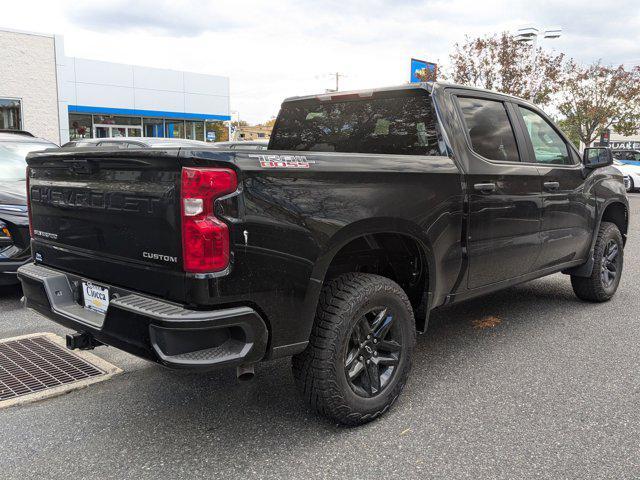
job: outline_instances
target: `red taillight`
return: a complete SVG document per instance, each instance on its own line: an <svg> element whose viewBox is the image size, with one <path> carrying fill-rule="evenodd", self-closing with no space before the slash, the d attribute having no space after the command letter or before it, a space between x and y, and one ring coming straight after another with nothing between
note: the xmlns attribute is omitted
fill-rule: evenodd
<svg viewBox="0 0 640 480"><path fill-rule="evenodd" d="M230 251L230 244L228 228L226 224L214 216L214 200L237 189L237 178L235 173L232 169L212 168L190 168L184 167L182 171L181 198L183 253L183 267L186 272L197 273L214 272L223 270L229 265Z"/></svg>
<svg viewBox="0 0 640 480"><path fill-rule="evenodd" d="M30 170L27 165L26 172L26 185L27 203L28 213L29 225L30 237L33 238L34 232L33 224L32 219L32 210L30 198Z"/></svg>

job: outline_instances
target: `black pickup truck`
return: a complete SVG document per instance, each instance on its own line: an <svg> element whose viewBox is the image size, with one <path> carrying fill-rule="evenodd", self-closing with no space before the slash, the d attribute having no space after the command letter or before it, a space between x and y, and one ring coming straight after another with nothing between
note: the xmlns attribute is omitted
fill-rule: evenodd
<svg viewBox="0 0 640 480"><path fill-rule="evenodd" d="M283 103L266 152L184 147L160 149L62 149L30 154L28 180L34 262L19 269L27 306L77 332L66 337L70 348L90 348L104 343L172 368L205 369L223 366L237 366L239 377L251 377L255 362L292 355L294 376L302 394L315 410L339 422L358 425L384 413L398 397L408 377L417 332L425 332L431 310L557 272L569 273L576 295L583 300L601 302L611 298L620 282L628 223L628 206L622 175L612 165L609 149L586 149L583 157L541 110L523 100L496 93L440 83L427 83L382 89L291 98Z"/></svg>

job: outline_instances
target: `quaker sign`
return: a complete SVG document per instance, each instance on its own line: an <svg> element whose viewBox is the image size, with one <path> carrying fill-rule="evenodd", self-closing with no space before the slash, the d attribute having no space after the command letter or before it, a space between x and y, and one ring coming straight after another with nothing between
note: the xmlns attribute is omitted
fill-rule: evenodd
<svg viewBox="0 0 640 480"><path fill-rule="evenodd" d="M609 147L613 149L625 149L640 150L640 139L636 140L618 141L610 141L608 144Z"/></svg>
<svg viewBox="0 0 640 480"><path fill-rule="evenodd" d="M410 83L418 83L428 81L435 81L437 76L437 64L413 58L411 60L411 64Z"/></svg>

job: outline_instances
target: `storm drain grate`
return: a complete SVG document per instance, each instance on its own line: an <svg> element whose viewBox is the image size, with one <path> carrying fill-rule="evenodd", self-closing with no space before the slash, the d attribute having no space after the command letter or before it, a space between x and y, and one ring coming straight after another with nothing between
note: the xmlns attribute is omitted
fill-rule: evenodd
<svg viewBox="0 0 640 480"><path fill-rule="evenodd" d="M0 402L64 385L102 375L106 373L73 353L66 350L44 336L31 337L5 341L0 343Z"/></svg>

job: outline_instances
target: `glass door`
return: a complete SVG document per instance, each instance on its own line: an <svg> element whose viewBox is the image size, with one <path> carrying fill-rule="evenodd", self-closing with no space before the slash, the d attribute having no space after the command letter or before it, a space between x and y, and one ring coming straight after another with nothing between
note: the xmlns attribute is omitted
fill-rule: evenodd
<svg viewBox="0 0 640 480"><path fill-rule="evenodd" d="M94 125L94 138L102 138L125 137L142 137L142 126L114 125Z"/></svg>
<svg viewBox="0 0 640 480"><path fill-rule="evenodd" d="M110 137L110 127L108 126L95 126L94 129L94 138L105 138Z"/></svg>

